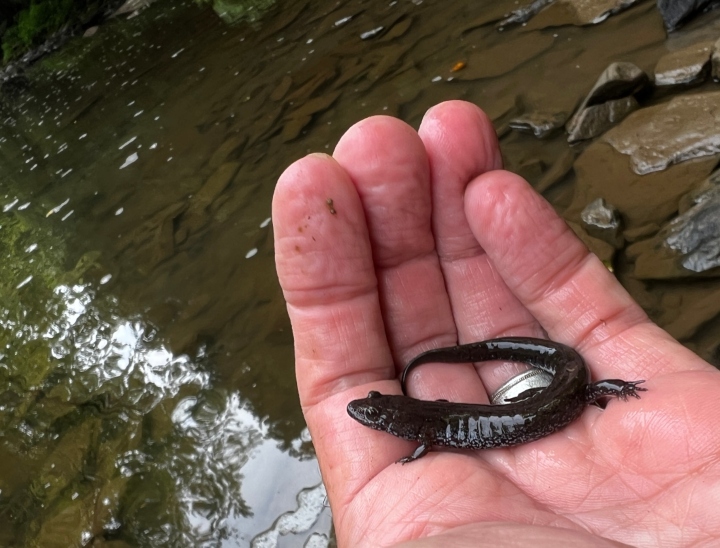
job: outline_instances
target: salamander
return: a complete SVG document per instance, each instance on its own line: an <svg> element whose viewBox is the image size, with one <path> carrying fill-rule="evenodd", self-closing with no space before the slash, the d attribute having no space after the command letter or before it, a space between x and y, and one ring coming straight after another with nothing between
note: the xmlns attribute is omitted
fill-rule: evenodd
<svg viewBox="0 0 720 548"><path fill-rule="evenodd" d="M433 362L450 363L478 362L500 360L521 362L550 374L553 379L547 387L528 389L508 403L499 405L452 403L445 400L431 401L420 400L404 395L384 395L372 390L366 398L351 401L347 407L348 414L363 425L421 444L412 454L397 461L404 464L422 457L434 446L441 446L465 449L478 449L513 446L533 441L553 433L569 424L580 416L585 406L605 396L617 397L626 400L628 396L639 398L638 392L647 390L638 386L642 381L625 381L614 378L591 383L589 371L579 353L567 346L553 341L521 337L507 337L427 351L414 358L405 366L401 379L404 394L409 373L419 365Z"/></svg>

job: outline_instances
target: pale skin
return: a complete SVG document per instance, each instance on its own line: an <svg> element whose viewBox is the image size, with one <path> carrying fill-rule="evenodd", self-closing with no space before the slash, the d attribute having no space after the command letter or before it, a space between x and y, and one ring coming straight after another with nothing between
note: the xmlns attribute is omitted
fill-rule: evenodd
<svg viewBox="0 0 720 548"><path fill-rule="evenodd" d="M312 154L292 164L279 179L272 205L277 269L293 328L298 390L327 490L339 546L475 547L480 546L718 546L720 539L720 373L652 323L606 268L581 243L545 200L518 176L504 170L491 122L477 107L459 100L438 105L427 112L418 132L396 119L374 116L349 128L331 156ZM640 400L611 400L605 410L590 405L579 420L549 437L519 447L478 451L434 451L407 466L395 463L418 445L363 426L346 415L347 403L375 389L384 394L401 394L398 374L409 359L427 349L510 335L544 337L567 344L581 352L595 378L646 379ZM453 365L431 364L420 367L408 383L412 397L483 403L500 384L518 371L518 364Z"/></svg>

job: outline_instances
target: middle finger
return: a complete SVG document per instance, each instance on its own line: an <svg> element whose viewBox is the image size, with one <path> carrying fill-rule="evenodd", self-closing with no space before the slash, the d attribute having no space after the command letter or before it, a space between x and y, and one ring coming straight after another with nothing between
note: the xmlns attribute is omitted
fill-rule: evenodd
<svg viewBox="0 0 720 548"><path fill-rule="evenodd" d="M432 229L432 206L428 160L423 143L413 129L399 120L378 115L363 121L350 128L340 140L333 155L346 171L356 187L365 211L379 288L380 301L388 339L397 370L418 353L429 348L457 344L458 335L437 254ZM422 398L442 398L458 401L476 401L483 393L482 384L471 365L447 368L437 379L433 367L421 368L415 377L430 375L429 382L421 382L422 389L412 394Z"/></svg>

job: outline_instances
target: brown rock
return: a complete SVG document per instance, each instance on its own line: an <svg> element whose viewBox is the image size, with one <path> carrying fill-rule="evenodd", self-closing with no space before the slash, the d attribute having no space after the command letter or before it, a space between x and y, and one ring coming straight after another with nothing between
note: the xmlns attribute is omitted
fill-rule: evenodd
<svg viewBox="0 0 720 548"><path fill-rule="evenodd" d="M211 157L208 164L212 169L216 169L233 156L237 157L247 141L247 135L243 134L235 134L226 139L216 150Z"/></svg>
<svg viewBox="0 0 720 548"><path fill-rule="evenodd" d="M638 249L635 267L635 275L642 279L683 278L700 274L714 276L720 275L720 186L716 186L703 194L697 204L665 225L652 240Z"/></svg>
<svg viewBox="0 0 720 548"><path fill-rule="evenodd" d="M293 83L292 79L289 75L285 75L280 83L270 95L271 100L275 101L279 101L286 95Z"/></svg>
<svg viewBox="0 0 720 548"><path fill-rule="evenodd" d="M615 207L608 203L602 198L597 198L585 207L581 213L581 219L583 223L583 227L591 237L600 239L613 246L614 248L619 249L623 246L624 240L621 232L622 228L622 224L619 211Z"/></svg>
<svg viewBox="0 0 720 548"><path fill-rule="evenodd" d="M707 75L707 71L714 45L713 41L703 41L667 54L660 59L655 68L655 84L661 86L687 84L692 84L704 81Z"/></svg>
<svg viewBox="0 0 720 548"><path fill-rule="evenodd" d="M582 26L600 23L609 17L630 7L640 0L557 0L532 19L528 27L535 29L568 25Z"/></svg>
<svg viewBox="0 0 720 548"><path fill-rule="evenodd" d="M706 158L701 160L673 165L666 170L640 175L633 171L629 161L624 162L618 152L602 140L598 140L587 147L575 162L574 168L576 175L575 194L566 214L568 218L579 220L581 211L593 200L602 197L621 211L627 228L631 229L652 223L662 224L675 214L679 199L711 173L717 162L716 158Z"/></svg>
<svg viewBox="0 0 720 548"><path fill-rule="evenodd" d="M649 79L642 69L629 62L613 62L602 73L567 124L568 133L572 136L578 131L577 127L583 117L586 117L585 110L591 107L615 100L626 98L634 95L646 87ZM607 119L611 113L598 111L590 114L589 118L584 121L586 125L591 120L598 119ZM619 102L616 106L608 108L608 110L624 110Z"/></svg>
<svg viewBox="0 0 720 548"><path fill-rule="evenodd" d="M541 139L548 137L555 131L563 126L567 120L568 116L566 112L557 113L537 111L532 111L516 117L509 121L509 125L511 129L524 133L529 133Z"/></svg>
<svg viewBox="0 0 720 548"><path fill-rule="evenodd" d="M720 127L720 91L675 96L670 102L638 110L629 116L620 124L605 134L603 140L620 152L629 156L633 170L639 174L646 174L665 169L672 164L683 162L690 159L713 155L720 152L720 133L717 128Z"/></svg>
<svg viewBox="0 0 720 548"><path fill-rule="evenodd" d="M593 138L601 135L621 121L632 112L638 108L638 104L634 97L627 97L625 98L608 101L604 103L588 107L582 110L579 115L573 118L574 123L572 130L568 135L568 142L572 143Z"/></svg>

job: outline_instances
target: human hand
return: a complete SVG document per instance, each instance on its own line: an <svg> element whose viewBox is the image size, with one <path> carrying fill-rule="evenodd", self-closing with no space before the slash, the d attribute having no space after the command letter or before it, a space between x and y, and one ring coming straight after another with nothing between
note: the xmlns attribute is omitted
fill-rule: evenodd
<svg viewBox="0 0 720 548"><path fill-rule="evenodd" d="M456 101L439 104L427 113L417 133L398 119L372 117L348 129L331 156L312 154L291 165L279 179L272 204L277 268L294 332L297 380L302 407L316 449L340 546L387 546L414 540L411 546L518 546L611 546L610 539L640 546L690 546L720 542L720 397L720 373L654 325L597 258L588 251L553 210L522 178L503 170L495 134L487 117L471 104ZM578 349L596 378L646 379L641 400L610 401L605 410L588 406L580 419L553 435L519 447L478 451L435 451L405 466L396 463L417 445L362 426L346 414L347 403L376 390L384 394L401 394L398 374L409 359L427 349L510 335L546 337ZM428 364L413 373L409 394L420 399L487 403L487 395L519 371L516 364Z"/></svg>

